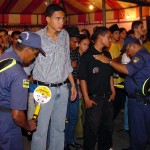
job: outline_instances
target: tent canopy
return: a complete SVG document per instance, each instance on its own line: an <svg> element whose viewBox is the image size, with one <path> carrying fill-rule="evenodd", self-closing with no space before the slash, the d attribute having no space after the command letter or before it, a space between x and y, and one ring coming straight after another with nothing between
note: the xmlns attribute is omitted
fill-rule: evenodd
<svg viewBox="0 0 150 150"><path fill-rule="evenodd" d="M78 14L88 13L93 12L97 12L102 11L102 0L0 0L0 13L3 14L44 14L47 4L56 3L64 7L65 10L67 15ZM129 8L137 6L137 4L131 3L129 3L134 0L129 0L130 2L125 2L118 0L105 0L106 8L106 10L116 10L120 9ZM94 6L93 10L90 10L88 6L92 4Z"/></svg>

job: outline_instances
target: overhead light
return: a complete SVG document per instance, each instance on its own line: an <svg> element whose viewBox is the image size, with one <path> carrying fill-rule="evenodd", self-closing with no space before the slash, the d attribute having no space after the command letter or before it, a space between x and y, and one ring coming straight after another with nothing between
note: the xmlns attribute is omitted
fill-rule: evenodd
<svg viewBox="0 0 150 150"><path fill-rule="evenodd" d="M45 5L48 5L47 1L46 3L45 1Z"/></svg>
<svg viewBox="0 0 150 150"><path fill-rule="evenodd" d="M94 7L91 3L89 6L90 11L91 9L92 11Z"/></svg>

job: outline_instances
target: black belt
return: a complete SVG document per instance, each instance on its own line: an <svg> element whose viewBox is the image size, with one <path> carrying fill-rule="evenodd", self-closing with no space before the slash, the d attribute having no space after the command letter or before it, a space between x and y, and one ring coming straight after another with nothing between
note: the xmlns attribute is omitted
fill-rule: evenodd
<svg viewBox="0 0 150 150"><path fill-rule="evenodd" d="M8 108L0 106L0 111L5 112L10 112L11 110L12 109Z"/></svg>
<svg viewBox="0 0 150 150"><path fill-rule="evenodd" d="M35 80L34 81L33 83L38 85L42 85L50 87L58 87L63 85L67 83L68 83L66 79L64 82L63 82L55 84L56 83L47 83Z"/></svg>

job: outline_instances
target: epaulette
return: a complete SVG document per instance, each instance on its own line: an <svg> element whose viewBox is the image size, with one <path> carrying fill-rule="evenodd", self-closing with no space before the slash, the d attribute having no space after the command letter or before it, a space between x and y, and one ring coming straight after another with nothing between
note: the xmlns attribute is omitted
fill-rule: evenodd
<svg viewBox="0 0 150 150"><path fill-rule="evenodd" d="M12 58L5 58L7 59L0 60L0 73L16 65L17 64L21 65L22 67L22 64L18 61Z"/></svg>

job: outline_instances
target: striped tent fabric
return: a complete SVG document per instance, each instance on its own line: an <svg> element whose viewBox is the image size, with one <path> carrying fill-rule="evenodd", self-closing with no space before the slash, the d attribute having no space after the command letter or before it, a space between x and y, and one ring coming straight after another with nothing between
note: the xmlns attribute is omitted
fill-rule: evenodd
<svg viewBox="0 0 150 150"><path fill-rule="evenodd" d="M102 0L0 0L0 23L7 24L46 24L45 17L44 13L47 6L47 4L55 3L64 6L67 16L69 16L68 22L71 23L84 23L89 22L89 18L91 23L92 22L102 21L103 17L102 12ZM129 7L132 12L134 11L135 12L134 16L139 16L139 12L136 4L114 0L105 0L106 8L106 20L122 19L126 17L130 11L129 12ZM145 16L149 15L149 7L145 8L147 9L143 9L143 15ZM92 4L94 6L93 10L90 10L88 6Z"/></svg>

